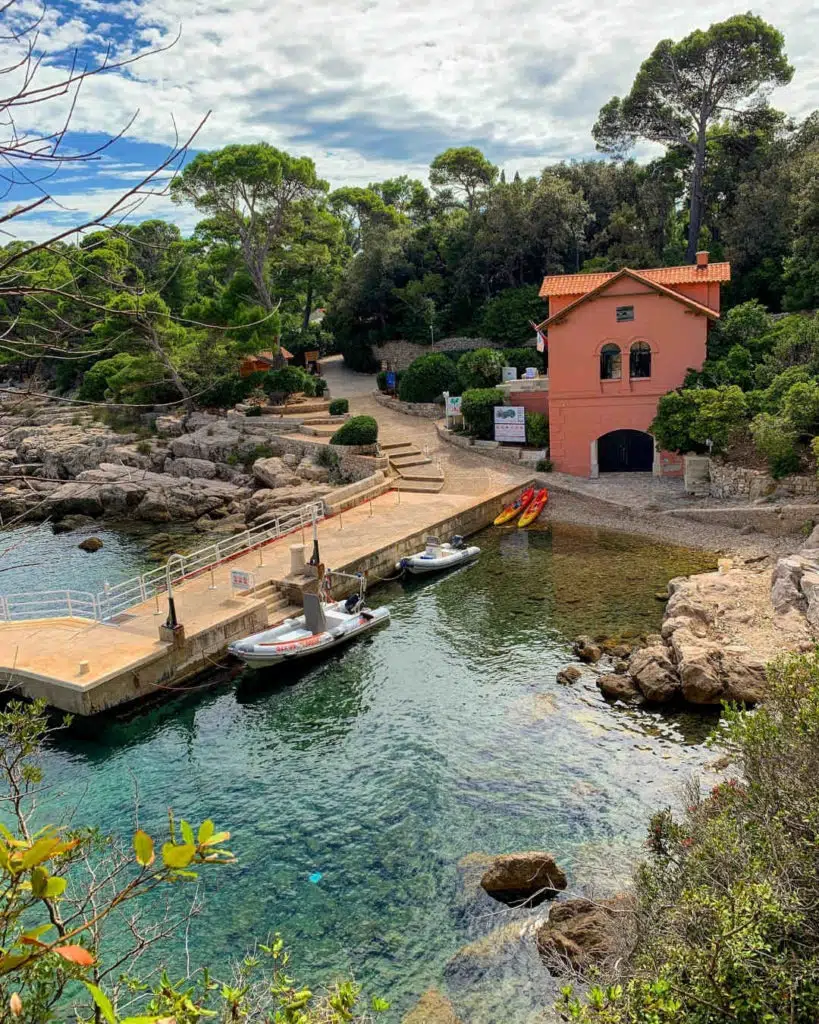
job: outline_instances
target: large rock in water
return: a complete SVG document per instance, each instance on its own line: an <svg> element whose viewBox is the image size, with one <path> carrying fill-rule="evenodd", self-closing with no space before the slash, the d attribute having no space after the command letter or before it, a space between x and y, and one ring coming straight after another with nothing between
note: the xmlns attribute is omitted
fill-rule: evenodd
<svg viewBox="0 0 819 1024"><path fill-rule="evenodd" d="M573 970L579 970L628 950L633 929L633 899L625 894L593 902L584 898L557 903L550 911L548 922L539 929L536 936L537 947L544 961L553 972L558 973L568 966Z"/></svg>
<svg viewBox="0 0 819 1024"><path fill-rule="evenodd" d="M678 696L681 690L681 682L668 650L664 645L658 644L639 650L632 658L629 665L629 673L639 690L648 701L656 703L666 703Z"/></svg>
<svg viewBox="0 0 819 1024"><path fill-rule="evenodd" d="M402 1020L402 1024L461 1024L450 1001L438 989L432 988L422 995L415 1007L406 1014Z"/></svg>
<svg viewBox="0 0 819 1024"><path fill-rule="evenodd" d="M639 700L642 696L639 688L632 678L625 674L615 673L599 676L596 682L602 693L608 698L626 701Z"/></svg>
<svg viewBox="0 0 819 1024"><path fill-rule="evenodd" d="M568 879L549 852L529 851L496 856L481 878L481 886L492 897L507 904L525 904L534 906L555 895L555 891L566 889Z"/></svg>

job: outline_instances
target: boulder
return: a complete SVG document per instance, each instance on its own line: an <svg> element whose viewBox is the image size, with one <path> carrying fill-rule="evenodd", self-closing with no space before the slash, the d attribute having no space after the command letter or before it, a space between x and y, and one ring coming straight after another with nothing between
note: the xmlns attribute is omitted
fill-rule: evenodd
<svg viewBox="0 0 819 1024"><path fill-rule="evenodd" d="M563 685L569 685L574 683L581 678L582 674L581 670L576 665L568 665L559 671L556 675L556 681Z"/></svg>
<svg viewBox="0 0 819 1024"><path fill-rule="evenodd" d="M801 592L804 596L806 603L805 613L809 624L816 629L819 628L819 573L812 571L808 571L803 574L800 581L800 588Z"/></svg>
<svg viewBox="0 0 819 1024"><path fill-rule="evenodd" d="M217 470L215 464L204 459L188 458L165 459L164 471L172 476L205 479L214 479L217 475Z"/></svg>
<svg viewBox="0 0 819 1024"><path fill-rule="evenodd" d="M784 558L780 558L775 565L772 576L771 599L774 609L778 613L783 614L795 609L804 613L807 609L808 601L800 585L805 569L802 559L796 555Z"/></svg>
<svg viewBox="0 0 819 1024"><path fill-rule="evenodd" d="M582 661L588 663L597 663L602 655L602 651L600 647L594 643L590 637L586 636L579 636L575 641L573 646L576 656Z"/></svg>
<svg viewBox="0 0 819 1024"><path fill-rule="evenodd" d="M328 482L330 473L328 468L311 463L302 462L297 469L298 476L302 479L310 481L321 482Z"/></svg>
<svg viewBox="0 0 819 1024"><path fill-rule="evenodd" d="M432 988L422 995L415 1007L403 1017L402 1024L461 1024L449 999L444 996L439 990Z"/></svg>
<svg viewBox="0 0 819 1024"><path fill-rule="evenodd" d="M641 692L637 685L630 676L623 674L607 674L597 677L597 685L605 696L612 699L619 699L625 701L641 699Z"/></svg>
<svg viewBox="0 0 819 1024"><path fill-rule="evenodd" d="M275 489L299 484L300 480L290 468L286 466L281 458L275 457L257 459L254 463L252 468L253 476L263 488Z"/></svg>
<svg viewBox="0 0 819 1024"><path fill-rule="evenodd" d="M732 701L752 704L760 702L765 696L767 681L766 665L764 661L756 656L748 649L737 645L724 647L721 653L721 664L725 699Z"/></svg>
<svg viewBox="0 0 819 1024"><path fill-rule="evenodd" d="M79 543L78 548L83 551L92 553L101 549L104 545L102 540L96 537L89 537Z"/></svg>
<svg viewBox="0 0 819 1024"><path fill-rule="evenodd" d="M556 891L566 889L567 877L549 852L529 851L496 856L481 878L481 887L494 899L507 904L524 904L534 906L554 895Z"/></svg>
<svg viewBox="0 0 819 1024"><path fill-rule="evenodd" d="M173 438L180 437L184 432L184 425L182 419L174 416L158 416L155 423L157 433L160 437Z"/></svg>
<svg viewBox="0 0 819 1024"><path fill-rule="evenodd" d="M619 953L629 945L632 926L633 898L620 894L612 898L593 902L583 899L572 900L557 903L550 912L548 921L536 933L536 943L542 958L551 969L559 971L567 965L573 970L580 970Z"/></svg>
<svg viewBox="0 0 819 1024"><path fill-rule="evenodd" d="M286 515L293 507L317 501L332 489L327 485L317 485L302 483L298 486L257 490L252 496L247 506L246 521L250 523L262 518L268 518L277 514Z"/></svg>
<svg viewBox="0 0 819 1024"><path fill-rule="evenodd" d="M95 522L90 516L84 515L69 515L56 522L52 526L52 532L56 534L71 532L75 530L89 526Z"/></svg>
<svg viewBox="0 0 819 1024"><path fill-rule="evenodd" d="M662 645L654 645L637 651L633 656L629 665L629 675L648 702L665 703L675 698L681 690L680 680L667 648Z"/></svg>

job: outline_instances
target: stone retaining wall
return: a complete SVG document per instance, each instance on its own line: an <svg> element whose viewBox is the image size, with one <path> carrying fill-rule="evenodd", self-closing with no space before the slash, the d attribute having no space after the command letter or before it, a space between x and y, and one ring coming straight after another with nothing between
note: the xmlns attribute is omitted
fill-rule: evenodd
<svg viewBox="0 0 819 1024"><path fill-rule="evenodd" d="M481 338L452 337L435 341L434 349L431 345L424 345L403 340L396 340L372 347L376 359L389 365L394 370L404 370L418 357L434 352L455 351L483 348L500 349L503 345Z"/></svg>
<svg viewBox="0 0 819 1024"><path fill-rule="evenodd" d="M548 449L538 450L520 448L509 448L500 446L497 442L477 440L471 437L450 431L444 423L436 423L436 429L440 438L445 442L494 460L524 466L531 464L533 469L537 462L548 457Z"/></svg>
<svg viewBox="0 0 819 1024"><path fill-rule="evenodd" d="M653 514L664 515L697 521L710 525L716 524L736 529L751 526L754 530L774 536L798 535L819 521L819 504L781 505L763 504L751 506L726 508L703 508L677 509Z"/></svg>
<svg viewBox="0 0 819 1024"><path fill-rule="evenodd" d="M443 406L436 403L410 403L401 401L397 398L393 398L378 391L374 391L373 397L377 404L398 412L413 416L432 419L441 419L444 414Z"/></svg>
<svg viewBox="0 0 819 1024"><path fill-rule="evenodd" d="M323 500L326 514L334 514L352 507L363 501L377 496L391 489L393 485L392 481L383 470L378 470L374 473L343 487L334 489Z"/></svg>
<svg viewBox="0 0 819 1024"><path fill-rule="evenodd" d="M751 502L775 493L811 497L819 496L819 477L815 476L790 475L775 481L768 472L726 464L712 459L710 466L710 496L721 498L746 498Z"/></svg>

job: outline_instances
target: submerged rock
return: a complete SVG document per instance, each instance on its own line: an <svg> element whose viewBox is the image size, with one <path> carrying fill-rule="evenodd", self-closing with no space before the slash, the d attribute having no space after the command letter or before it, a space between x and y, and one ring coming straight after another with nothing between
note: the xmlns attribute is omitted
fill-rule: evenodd
<svg viewBox="0 0 819 1024"><path fill-rule="evenodd" d="M494 899L507 904L525 904L534 906L555 895L556 891L566 889L567 878L550 853L541 851L527 851L497 856L481 878L481 887Z"/></svg>
<svg viewBox="0 0 819 1024"><path fill-rule="evenodd" d="M627 674L608 674L597 677L597 685L605 696L609 698L627 701L640 699L642 695L640 690L636 683Z"/></svg>
<svg viewBox="0 0 819 1024"><path fill-rule="evenodd" d="M575 653L580 660L587 663L595 663L600 660L602 653L601 649L589 636L579 636L573 644Z"/></svg>
<svg viewBox="0 0 819 1024"><path fill-rule="evenodd" d="M576 665L568 665L559 671L556 675L556 681L563 685L569 685L574 683L581 678L582 674L581 670Z"/></svg>
<svg viewBox="0 0 819 1024"><path fill-rule="evenodd" d="M103 548L104 544L102 540L96 537L89 537L80 542L78 546L79 549L88 552L95 552Z"/></svg>
<svg viewBox="0 0 819 1024"><path fill-rule="evenodd" d="M422 995L415 1007L403 1017L402 1024L461 1024L449 999L437 989L431 988Z"/></svg>

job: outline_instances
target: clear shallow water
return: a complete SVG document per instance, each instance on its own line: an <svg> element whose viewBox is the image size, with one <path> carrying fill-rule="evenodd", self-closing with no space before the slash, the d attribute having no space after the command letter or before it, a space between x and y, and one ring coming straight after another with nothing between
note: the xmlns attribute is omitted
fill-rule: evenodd
<svg viewBox="0 0 819 1024"><path fill-rule="evenodd" d="M138 785L141 825L161 833L167 807L196 822L208 816L234 833L231 845L241 863L205 877L205 906L190 936L191 964L221 964L278 929L294 949L299 975L314 983L352 970L365 988L392 999L395 1021L430 984L447 987L465 1024L533 1022L550 998L550 983L528 953L514 964L461 958L446 966L459 949L510 918L468 886L457 863L468 854L538 848L551 849L569 874L571 889L616 889L643 838L648 813L674 798L675 786L711 757L702 744L713 718L611 707L601 699L591 677L568 689L555 683L555 672L569 660L571 639L580 632L623 635L656 631L664 608L654 595L672 576L710 567L711 557L615 534L557 526L550 532L486 531L477 539L484 552L476 565L432 582L383 585L371 597L390 606L393 624L331 660L290 674L221 676L213 688L78 727L54 744L47 755L51 779L82 805L83 820L123 833L133 821L134 785ZM167 964L181 963L181 941L169 947Z"/></svg>

